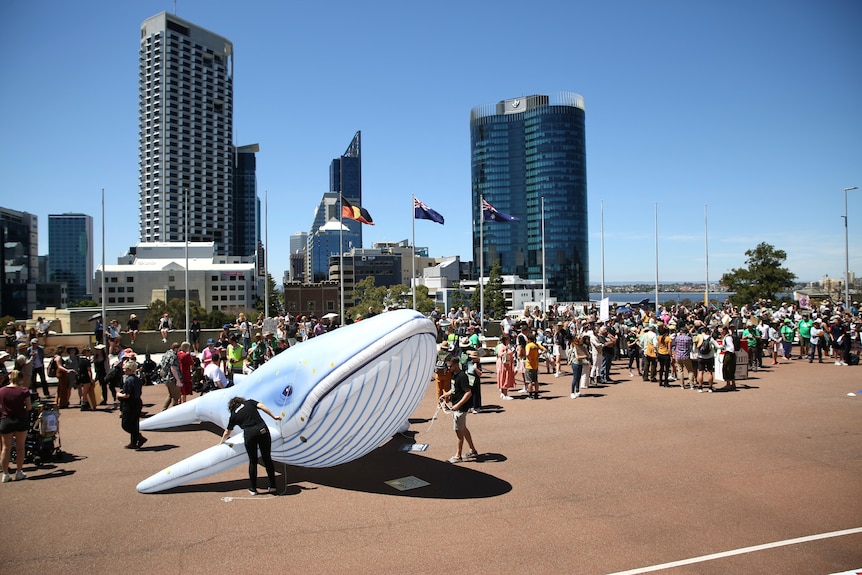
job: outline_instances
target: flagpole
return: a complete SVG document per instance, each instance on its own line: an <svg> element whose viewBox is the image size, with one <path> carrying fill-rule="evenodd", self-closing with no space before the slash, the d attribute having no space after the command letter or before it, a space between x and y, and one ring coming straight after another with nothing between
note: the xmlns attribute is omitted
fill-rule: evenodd
<svg viewBox="0 0 862 575"><path fill-rule="evenodd" d="M483 237L484 221L484 199L483 195L480 195L479 211L480 229L480 301L480 332L484 337L484 327L485 323L484 312L484 284L483 280L484 266L484 241Z"/></svg>
<svg viewBox="0 0 862 575"><path fill-rule="evenodd" d="M600 200L601 234L601 299L603 300L605 296L605 261L604 238L604 230L603 207L603 200Z"/></svg>
<svg viewBox="0 0 862 575"><path fill-rule="evenodd" d="M264 257L264 268L265 304L264 317L266 318L270 317L268 273L268 190L265 190L265 220Z"/></svg>
<svg viewBox="0 0 862 575"><path fill-rule="evenodd" d="M411 219L412 223L412 241L411 243L412 247L411 251L412 255L411 259L412 265L411 289L413 298L413 310L416 310L417 306L416 301L416 291L415 260L415 201L416 203L415 195L411 194L412 201L411 202L411 210L413 211Z"/></svg>
<svg viewBox="0 0 862 575"><path fill-rule="evenodd" d="M102 262L101 287L102 341L97 343L107 345L106 312L106 302L105 298L106 290L105 286L106 282L105 277L105 208L104 187L101 190L101 204L102 220L101 224L102 230ZM103 350L106 358L109 354L110 350Z"/></svg>
<svg viewBox="0 0 862 575"><path fill-rule="evenodd" d="M184 218L185 254L185 322L186 328L185 341L190 341L190 332L189 287L189 244L188 221L189 188L185 188L184 201L185 199Z"/></svg>
<svg viewBox="0 0 862 575"><path fill-rule="evenodd" d="M708 307L709 303L709 259L708 236L708 229L707 210L708 206L704 204L704 222L705 244L706 277L704 305Z"/></svg>
<svg viewBox="0 0 862 575"><path fill-rule="evenodd" d="M658 254L658 218L657 201L655 204L655 308L656 316L658 319L659 281Z"/></svg>
<svg viewBox="0 0 862 575"><path fill-rule="evenodd" d="M545 223L544 200L543 195L541 198L541 222L542 244L542 313L546 313L547 307L546 280L545 240Z"/></svg>

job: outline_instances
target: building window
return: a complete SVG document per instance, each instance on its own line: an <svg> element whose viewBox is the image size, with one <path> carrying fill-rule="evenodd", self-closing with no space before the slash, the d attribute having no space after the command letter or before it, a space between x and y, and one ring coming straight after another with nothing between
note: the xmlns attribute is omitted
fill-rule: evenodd
<svg viewBox="0 0 862 575"><path fill-rule="evenodd" d="M213 295L211 299L213 300L211 301L218 301L219 298L218 295Z"/></svg>
<svg viewBox="0 0 862 575"><path fill-rule="evenodd" d="M309 312L313 312L315 309L315 302L314 300L310 300L309 302L308 300L307 307Z"/></svg>
<svg viewBox="0 0 862 575"><path fill-rule="evenodd" d="M169 282L174 282L175 280L175 276L169 276Z"/></svg>
<svg viewBox="0 0 862 575"><path fill-rule="evenodd" d="M111 297L108 298L108 303L116 303L115 300L117 298Z"/></svg>
<svg viewBox="0 0 862 575"><path fill-rule="evenodd" d="M134 297L128 297L127 299L127 303L134 303Z"/></svg>
<svg viewBox="0 0 862 575"><path fill-rule="evenodd" d="M134 287L132 286L127 286L126 290L128 294L129 293L133 293L134 291Z"/></svg>
<svg viewBox="0 0 862 575"><path fill-rule="evenodd" d="M215 282L218 281L219 277L217 275L213 275L212 277L211 275L211 281Z"/></svg>
<svg viewBox="0 0 862 575"><path fill-rule="evenodd" d="M133 283L134 281L134 277L132 276L127 276L126 278L126 282L129 283Z"/></svg>
<svg viewBox="0 0 862 575"><path fill-rule="evenodd" d="M125 293L125 287L123 286L119 286L117 289L118 292L121 293Z"/></svg>
<svg viewBox="0 0 862 575"><path fill-rule="evenodd" d="M119 297L118 299L118 303L125 303L125 297Z"/></svg>
<svg viewBox="0 0 862 575"><path fill-rule="evenodd" d="M118 282L118 278L116 277L110 277L110 283L116 283Z"/></svg>
<svg viewBox="0 0 862 575"><path fill-rule="evenodd" d="M227 295L222 295L221 297L221 301L227 301Z"/></svg>
<svg viewBox="0 0 862 575"><path fill-rule="evenodd" d="M109 287L108 289L108 293L114 293L116 292L116 288L114 287Z"/></svg>

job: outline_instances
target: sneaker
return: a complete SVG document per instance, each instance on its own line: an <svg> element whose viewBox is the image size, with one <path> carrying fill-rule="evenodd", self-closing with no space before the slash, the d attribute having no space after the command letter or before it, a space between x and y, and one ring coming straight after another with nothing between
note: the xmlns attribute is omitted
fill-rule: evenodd
<svg viewBox="0 0 862 575"><path fill-rule="evenodd" d="M126 445L125 444L124 449L135 449L136 447L136 445L132 443L130 443Z"/></svg>
<svg viewBox="0 0 862 575"><path fill-rule="evenodd" d="M255 496L259 494L258 493L257 490L253 490L249 489L248 492L251 496Z"/></svg>
<svg viewBox="0 0 862 575"><path fill-rule="evenodd" d="M446 460L450 463L458 463L463 461L461 457L455 456L454 456Z"/></svg>
<svg viewBox="0 0 862 575"><path fill-rule="evenodd" d="M575 399L579 397L580 395L579 391L578 393L571 393L570 396L571 399Z"/></svg>
<svg viewBox="0 0 862 575"><path fill-rule="evenodd" d="M464 459L475 459L478 457L478 453L475 451L469 451L464 457Z"/></svg>
<svg viewBox="0 0 862 575"><path fill-rule="evenodd" d="M136 446L138 449L142 448L144 444L149 440L141 435Z"/></svg>
<svg viewBox="0 0 862 575"><path fill-rule="evenodd" d="M843 364L839 361L835 361L834 364L835 365L837 366Z"/></svg>
<svg viewBox="0 0 862 575"><path fill-rule="evenodd" d="M532 395L527 395L526 399L529 400L530 400L534 399Z"/></svg>
<svg viewBox="0 0 862 575"><path fill-rule="evenodd" d="M163 343L166 343L166 339L163 338L162 342L163 340Z"/></svg>
<svg viewBox="0 0 862 575"><path fill-rule="evenodd" d="M559 371L555 372L555 373L554 377L557 378L560 376L560 372Z"/></svg>
<svg viewBox="0 0 862 575"><path fill-rule="evenodd" d="M12 479L10 475L6 473L3 473L2 476L2 483L7 483L12 481Z"/></svg>
<svg viewBox="0 0 862 575"><path fill-rule="evenodd" d="M269 494L276 494L277 492L276 488L274 487L268 487L266 493Z"/></svg>
<svg viewBox="0 0 862 575"><path fill-rule="evenodd" d="M519 390L519 393L524 394L529 393L529 391L525 388L521 388L523 389Z"/></svg>
<svg viewBox="0 0 862 575"><path fill-rule="evenodd" d="M504 395L502 396L501 396L503 400L513 400L512 396Z"/></svg>
<svg viewBox="0 0 862 575"><path fill-rule="evenodd" d="M22 470L18 470L15 476L15 480L18 481L26 479L26 475Z"/></svg>
<svg viewBox="0 0 862 575"><path fill-rule="evenodd" d="M629 376L630 378L633 377L633 373L631 372L629 372Z"/></svg>

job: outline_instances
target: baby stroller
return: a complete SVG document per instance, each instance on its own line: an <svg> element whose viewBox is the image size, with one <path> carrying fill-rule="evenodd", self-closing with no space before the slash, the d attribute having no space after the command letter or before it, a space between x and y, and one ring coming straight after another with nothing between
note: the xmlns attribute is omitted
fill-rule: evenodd
<svg viewBox="0 0 862 575"><path fill-rule="evenodd" d="M45 462L59 459L62 454L59 435L59 409L53 404L41 403L38 399L38 394L31 393L31 399L33 408L30 413L30 423L25 442L25 462L34 464L38 467L43 466ZM10 460L14 461L16 456L14 442Z"/></svg>

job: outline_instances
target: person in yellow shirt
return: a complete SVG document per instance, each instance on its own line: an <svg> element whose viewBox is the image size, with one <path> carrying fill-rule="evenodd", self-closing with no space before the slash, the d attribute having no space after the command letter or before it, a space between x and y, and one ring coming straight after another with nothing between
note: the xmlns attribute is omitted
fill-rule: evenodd
<svg viewBox="0 0 862 575"><path fill-rule="evenodd" d="M539 367L539 352L544 353L548 350L536 341L536 337L534 333L530 333L525 350L526 355L525 360L525 377L527 385L528 393L527 399L538 399L539 385L538 379Z"/></svg>
<svg viewBox="0 0 862 575"><path fill-rule="evenodd" d="M227 374L230 382L233 383L233 376L236 374L243 374L243 357L244 349L238 341L237 335L231 335L229 339L229 344L227 348L227 358L230 369Z"/></svg>

